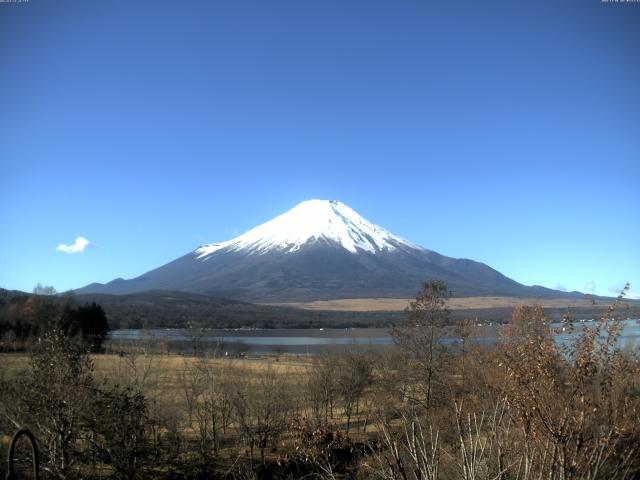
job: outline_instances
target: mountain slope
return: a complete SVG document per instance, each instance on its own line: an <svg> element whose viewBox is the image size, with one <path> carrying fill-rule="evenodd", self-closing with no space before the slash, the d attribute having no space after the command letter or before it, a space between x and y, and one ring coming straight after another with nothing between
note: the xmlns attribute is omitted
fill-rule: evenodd
<svg viewBox="0 0 640 480"><path fill-rule="evenodd" d="M429 279L443 279L456 296L489 295L516 296L567 296L566 292L558 292L541 287L525 287L484 264L470 260L450 258L413 244L368 221L344 204L336 201L310 200L301 203L289 211L227 242L204 245L167 264L131 280L117 279L106 284L92 284L76 291L80 293L103 293L120 294L154 290L174 290L215 295L262 302L300 301L364 297L413 297L423 282Z"/></svg>

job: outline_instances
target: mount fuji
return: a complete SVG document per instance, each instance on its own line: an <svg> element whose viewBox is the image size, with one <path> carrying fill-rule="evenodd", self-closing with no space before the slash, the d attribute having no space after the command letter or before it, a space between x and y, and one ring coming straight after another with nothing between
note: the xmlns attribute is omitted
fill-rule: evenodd
<svg viewBox="0 0 640 480"><path fill-rule="evenodd" d="M415 296L424 281L431 279L444 280L456 296L492 296L567 297L567 293L536 286L524 286L482 263L466 259L456 259L444 256L412 243L365 219L340 201L309 200L301 203L285 213L226 242L206 244L169 263L130 280L117 279L105 284L94 283L80 289L76 293L126 294L152 290L174 290L228 297L256 302L288 302L353 298L409 298Z"/></svg>

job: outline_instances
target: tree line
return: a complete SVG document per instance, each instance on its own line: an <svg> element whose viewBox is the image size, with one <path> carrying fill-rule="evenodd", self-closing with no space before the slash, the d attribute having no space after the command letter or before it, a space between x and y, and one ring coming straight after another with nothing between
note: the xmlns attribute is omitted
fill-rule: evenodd
<svg viewBox="0 0 640 480"><path fill-rule="evenodd" d="M25 350L39 338L51 331L59 331L64 335L75 339L91 352L99 352L108 332L109 327L106 314L102 307L94 302L79 304L73 296L55 297L55 290L50 287L44 287L39 284L34 290L34 295L15 295L0 297L0 351L14 351Z"/></svg>

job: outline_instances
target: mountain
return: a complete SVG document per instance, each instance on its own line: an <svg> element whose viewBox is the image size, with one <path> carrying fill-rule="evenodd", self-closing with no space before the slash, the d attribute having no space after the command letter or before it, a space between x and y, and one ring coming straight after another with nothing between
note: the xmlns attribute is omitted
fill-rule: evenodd
<svg viewBox="0 0 640 480"><path fill-rule="evenodd" d="M414 244L365 219L340 201L309 200L301 203L289 211L226 242L206 244L169 263L130 280L117 279L105 284L94 283L80 289L76 293L126 294L151 290L173 290L234 298L256 302L287 302L349 298L409 298L415 296L423 281L430 279L444 280L455 296L489 296L564 297L583 294L561 292L541 287L524 286L484 264L472 260L447 257Z"/></svg>

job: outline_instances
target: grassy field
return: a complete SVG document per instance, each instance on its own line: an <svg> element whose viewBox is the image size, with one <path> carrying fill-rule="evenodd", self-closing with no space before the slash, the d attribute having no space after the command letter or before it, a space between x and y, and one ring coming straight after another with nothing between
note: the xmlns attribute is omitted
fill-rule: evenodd
<svg viewBox="0 0 640 480"><path fill-rule="evenodd" d="M563 308L599 306L604 307L611 303L598 300L594 303L588 299L545 299L510 297L467 297L447 299L447 307L453 310L480 309L513 308L522 304L538 304L545 308ZM287 306L311 310L338 311L355 311L359 312L374 311L401 311L407 308L411 299L391 298L356 298L352 299L343 299L307 302L298 302L277 304L281 306Z"/></svg>
<svg viewBox="0 0 640 480"><path fill-rule="evenodd" d="M293 387L299 384L312 365L312 358L301 355L266 355L243 358L211 358L177 354L167 354L132 352L125 355L111 354L100 354L91 356L96 379L126 386L137 386L147 397L159 400L177 402L180 411L184 411L184 375L197 367L215 371L227 371L239 379L252 381L269 371L273 372ZM29 366L29 356L23 353L1 353L0 358L2 366L1 371L4 378L13 378Z"/></svg>
<svg viewBox="0 0 640 480"><path fill-rule="evenodd" d="M188 405L187 392L194 387L194 373L204 371L215 372L219 379L225 377L231 389L245 385L252 385L258 388L265 377L272 373L280 382L280 386L288 391L301 391L307 373L311 367L311 359L305 356L285 355L258 356L243 358L211 358L174 354L165 354L138 352L133 351L124 355L108 354L91 355L94 377L99 385L118 385L131 388L144 394L150 414L155 417L172 417L178 426L181 435L187 442L198 443L198 422L194 419L190 426L187 420ZM2 353L0 357L0 375L5 380L10 380L29 367L29 356L23 353ZM236 449L230 448L219 451L219 458L231 462ZM0 448L6 448L12 431L0 432ZM232 426L228 434L232 437L238 437L237 426Z"/></svg>

